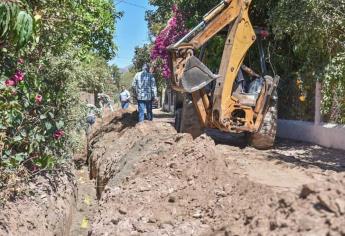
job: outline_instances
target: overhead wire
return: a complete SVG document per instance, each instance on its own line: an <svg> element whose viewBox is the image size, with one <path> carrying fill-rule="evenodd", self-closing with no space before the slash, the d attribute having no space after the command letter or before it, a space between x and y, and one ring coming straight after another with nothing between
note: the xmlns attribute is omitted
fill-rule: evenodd
<svg viewBox="0 0 345 236"><path fill-rule="evenodd" d="M125 0L120 0L117 2L115 2L115 6L123 2Z"/></svg>
<svg viewBox="0 0 345 236"><path fill-rule="evenodd" d="M147 10L151 10L145 6L138 4L134 3L124 0L118 0L120 1L114 4L117 5L121 3L122 3L136 7L141 8Z"/></svg>

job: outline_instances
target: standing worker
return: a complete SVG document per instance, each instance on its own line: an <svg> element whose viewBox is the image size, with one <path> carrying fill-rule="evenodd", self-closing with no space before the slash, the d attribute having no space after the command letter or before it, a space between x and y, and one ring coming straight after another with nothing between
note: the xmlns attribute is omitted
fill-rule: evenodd
<svg viewBox="0 0 345 236"><path fill-rule="evenodd" d="M128 109L129 105L130 98L130 94L129 91L126 90L124 86L121 86L120 100L121 104L121 108L124 109Z"/></svg>
<svg viewBox="0 0 345 236"><path fill-rule="evenodd" d="M138 104L139 122L140 122L144 121L145 115L145 109L146 107L147 115L147 119L151 121L153 120L152 105L153 101L156 100L157 96L157 91L156 84L155 80L153 76L149 71L149 69L148 65L144 64L142 71L137 73L134 78L132 85L133 90L137 99Z"/></svg>

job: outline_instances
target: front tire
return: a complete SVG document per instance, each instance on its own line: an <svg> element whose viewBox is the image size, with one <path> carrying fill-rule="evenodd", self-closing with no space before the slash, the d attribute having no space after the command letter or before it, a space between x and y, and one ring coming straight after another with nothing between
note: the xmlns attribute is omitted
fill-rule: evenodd
<svg viewBox="0 0 345 236"><path fill-rule="evenodd" d="M251 134L249 137L249 141L250 145L257 149L264 150L272 148L274 145L276 135L277 131L277 122L278 118L277 105L277 99L271 99L271 103L269 108L264 118L263 123L260 129L257 133ZM275 92L273 97L277 98L276 92Z"/></svg>

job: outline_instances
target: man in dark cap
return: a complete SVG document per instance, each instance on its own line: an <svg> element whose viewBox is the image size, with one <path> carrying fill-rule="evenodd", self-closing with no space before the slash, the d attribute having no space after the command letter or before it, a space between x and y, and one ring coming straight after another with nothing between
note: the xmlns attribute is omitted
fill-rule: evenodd
<svg viewBox="0 0 345 236"><path fill-rule="evenodd" d="M147 112L147 119L151 121L153 120L152 105L153 101L156 100L157 96L157 89L155 79L151 73L149 71L149 67L146 63L144 65L141 72L138 72L135 76L132 84L133 90L137 99L138 103L138 109L139 115L138 119L140 123L141 122L144 121L145 117L145 108Z"/></svg>

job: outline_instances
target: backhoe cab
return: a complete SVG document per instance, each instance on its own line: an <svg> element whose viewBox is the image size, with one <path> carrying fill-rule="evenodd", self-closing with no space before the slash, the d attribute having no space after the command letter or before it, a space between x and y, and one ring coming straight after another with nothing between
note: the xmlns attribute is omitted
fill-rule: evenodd
<svg viewBox="0 0 345 236"><path fill-rule="evenodd" d="M224 132L239 133L246 133L250 135L250 142L255 148L266 149L273 146L276 132L277 108L276 110L277 101L276 90L279 80L278 76L272 77L267 75L267 71L264 52L262 45L262 39L268 36L265 30L253 28L249 18L248 12L251 0L225 0L204 16L202 22L178 42L169 47L172 74L171 82L173 89L185 94L191 94L194 109L186 109L188 102L177 103L176 118L176 128L182 132L188 132L193 126L216 129ZM203 62L204 49L207 42L216 35L226 31L226 38L222 57L218 73L213 73ZM248 51L256 41L258 46L261 73L259 74L243 64ZM199 122L191 121L194 117L192 113L196 113ZM195 54L197 49L202 49L198 58Z"/></svg>

